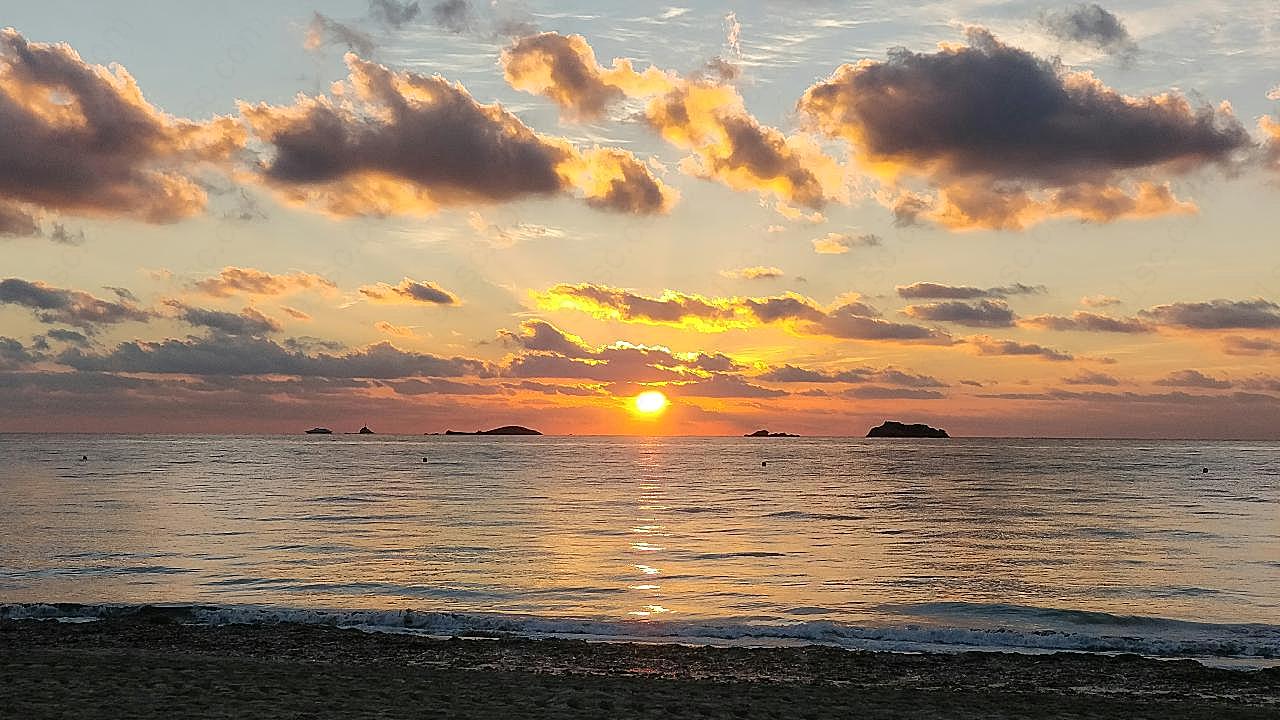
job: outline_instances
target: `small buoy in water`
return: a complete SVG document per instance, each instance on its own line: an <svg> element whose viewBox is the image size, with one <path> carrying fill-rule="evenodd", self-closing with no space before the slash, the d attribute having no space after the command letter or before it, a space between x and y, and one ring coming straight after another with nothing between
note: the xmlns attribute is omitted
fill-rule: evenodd
<svg viewBox="0 0 1280 720"><path fill-rule="evenodd" d="M767 466L767 461L762 461L761 464L762 468L764 466Z"/></svg>
<svg viewBox="0 0 1280 720"><path fill-rule="evenodd" d="M1206 475L1209 471L1210 470L1206 467L1204 468L1202 468L1202 473L1206 473Z"/></svg>
<svg viewBox="0 0 1280 720"><path fill-rule="evenodd" d="M422 460L423 463L428 462L428 458L427 457L423 457Z"/></svg>
<svg viewBox="0 0 1280 720"><path fill-rule="evenodd" d="M87 455L82 455L81 459L79 460L82 462L88 461L88 459Z"/></svg>

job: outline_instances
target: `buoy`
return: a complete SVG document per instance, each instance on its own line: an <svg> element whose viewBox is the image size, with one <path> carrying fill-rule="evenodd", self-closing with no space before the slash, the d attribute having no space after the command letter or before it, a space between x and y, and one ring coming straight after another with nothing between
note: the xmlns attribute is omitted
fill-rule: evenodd
<svg viewBox="0 0 1280 720"><path fill-rule="evenodd" d="M767 462L766 461L762 461L761 464L762 468L764 466L767 466Z"/></svg>
<svg viewBox="0 0 1280 720"><path fill-rule="evenodd" d="M422 462L428 462L428 458L427 457L423 457Z"/></svg>
<svg viewBox="0 0 1280 720"><path fill-rule="evenodd" d="M1206 467L1207 468L1202 468L1202 473L1206 473L1206 475L1209 471L1210 470Z"/></svg>

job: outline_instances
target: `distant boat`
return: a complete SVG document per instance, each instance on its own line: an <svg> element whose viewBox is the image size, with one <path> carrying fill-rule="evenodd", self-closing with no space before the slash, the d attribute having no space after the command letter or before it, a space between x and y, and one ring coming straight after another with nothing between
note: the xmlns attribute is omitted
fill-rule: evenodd
<svg viewBox="0 0 1280 720"><path fill-rule="evenodd" d="M368 426L362 426L357 434L362 434L360 435L369 434L375 434Z"/></svg>
<svg viewBox="0 0 1280 720"><path fill-rule="evenodd" d="M331 429L322 427L316 427L305 431L306 434L332 434L333 431Z"/></svg>

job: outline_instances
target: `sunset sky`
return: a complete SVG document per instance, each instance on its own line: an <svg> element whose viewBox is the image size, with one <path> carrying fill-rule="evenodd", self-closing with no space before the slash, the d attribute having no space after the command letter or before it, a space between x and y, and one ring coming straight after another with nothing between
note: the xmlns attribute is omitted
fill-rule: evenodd
<svg viewBox="0 0 1280 720"><path fill-rule="evenodd" d="M7 6L0 30L0 431L297 432L312 426L414 433L520 424L559 434L736 434L761 428L814 435L859 435L884 419L931 423L959 435L1277 438L1280 427L1280 5L1273 0L1059 4L1038 2L796 3L440 2L90 3L50 1ZM638 417L631 398L655 388L671 399L664 413Z"/></svg>

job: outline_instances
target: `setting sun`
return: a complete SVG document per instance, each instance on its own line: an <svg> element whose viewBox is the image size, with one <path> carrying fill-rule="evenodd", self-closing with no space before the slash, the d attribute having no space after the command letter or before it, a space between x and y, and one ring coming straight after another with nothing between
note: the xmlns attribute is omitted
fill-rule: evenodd
<svg viewBox="0 0 1280 720"><path fill-rule="evenodd" d="M660 413L665 410L669 402L666 396L662 393L658 391L648 391L638 394L634 399L634 405L637 412L643 415L655 415Z"/></svg>

